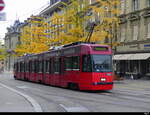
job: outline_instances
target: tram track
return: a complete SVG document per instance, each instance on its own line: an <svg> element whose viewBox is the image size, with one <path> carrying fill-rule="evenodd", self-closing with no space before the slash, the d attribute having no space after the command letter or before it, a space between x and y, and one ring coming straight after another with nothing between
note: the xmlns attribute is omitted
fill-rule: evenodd
<svg viewBox="0 0 150 115"><path fill-rule="evenodd" d="M94 96L98 95L100 96L104 96L109 98L110 97L116 100L115 102L111 102L109 99L109 101L97 100L94 98L91 99L91 98L86 99L82 97L77 97L73 95L69 96L70 95L62 93L60 94L55 92L55 91L50 93L50 92L45 91L35 88L31 88L29 89L34 91L31 91L30 90L30 95L33 92L35 93L32 94L43 99L47 101L50 101L56 104L60 107L59 105L63 103L60 102L51 100L52 99L47 98L44 96L43 95L51 96L55 97L59 97L68 99L73 100L79 100L76 102L75 103L81 102L79 101L85 102L89 102L98 103L96 104L100 103L111 104L115 105L119 105L123 106L130 107L130 106L131 105L126 103L124 106L122 102L120 105L117 101L117 99L120 99L124 101L124 100L137 101L146 103L150 103L150 101L147 101L141 100L141 96L144 96L141 94L136 93L138 94L136 94L130 91L122 90L116 90L116 89L111 91L107 91L93 92L95 93L91 92L88 92L74 91L67 89L54 87L50 87L52 88L64 91L65 89L65 93L67 91L68 93L72 92L76 94L74 95L79 95L79 94L84 96L85 95L90 97L91 95ZM141 108L141 107L142 106L138 107L139 105L134 106L137 108ZM36 95L35 92L39 92ZM43 94L42 96L38 94ZM144 110L145 108L145 107L143 108ZM49 85L48 87L50 88ZM131 107L133 107L132 105ZM148 109L147 107L146 109ZM147 98L148 100L148 97Z"/></svg>
<svg viewBox="0 0 150 115"><path fill-rule="evenodd" d="M76 96L68 96L69 95L63 94L63 95L58 94L57 95L55 93L46 93L45 95L55 96L56 97L56 96L60 98L67 99L67 100L70 100L73 101L74 103L78 103L79 104L80 103L81 106L80 106L81 108L84 107L84 108L89 108L85 106L85 105L83 106L82 101L83 103L86 102L87 103L88 102L89 103L90 102L90 103L96 103L99 104L99 103L108 104L108 105L111 104L111 105L124 106L124 107L139 108L141 109L142 108L142 109L147 109L148 110L149 108L146 107L142 107L141 105L138 104L133 106L133 105L130 105L130 103L128 103L128 101L139 101L139 103L141 102L144 102L144 103L150 103L150 102L146 102L142 100L141 99L139 100L139 98L132 98L131 94L130 96L129 95L128 96L124 96L124 94L117 96L117 93L114 93L114 92L105 92L103 93L102 91L101 93L90 93L90 96L91 94L95 96L97 95L104 96L106 97L107 96L108 98L110 97L114 99L115 98L116 101L110 101L110 100L108 100L106 101L106 100L97 100L96 98L88 98L88 99L82 97L76 97ZM60 104L61 102L60 101L57 101L56 100L55 101L53 100L53 103L57 104L57 105L62 105L62 104ZM42 97L40 96L42 98L47 100L52 101L52 100L50 100L49 99L42 96ZM89 93L88 92L83 92L83 94L85 94L88 95ZM121 99L121 101L120 102L116 100L117 99L120 100ZM78 92L78 91L75 91L75 92ZM81 92L79 92L80 94ZM90 111L92 111L91 109ZM88 94L85 93L88 93ZM63 90L63 89L62 89ZM35 95L35 94L34 95ZM36 95L37 96L37 95ZM74 101L73 101L74 100ZM126 100L127 100L127 101ZM65 105L65 104L64 104ZM79 107L79 106L78 106ZM88 109L89 110L89 109Z"/></svg>
<svg viewBox="0 0 150 115"><path fill-rule="evenodd" d="M81 105L71 100L72 99L67 96L63 94L57 94L57 92L51 92L51 93L49 92L34 88L29 88L28 86L28 88L25 86L20 86L18 87L17 85L17 88L20 88L24 90L24 92L29 93L31 96L36 98L36 100L43 100L48 103L52 105L50 106L55 106L57 108L56 111L53 112L91 112L88 109ZM69 92L69 89L58 88L60 89L58 90L66 90L66 91L68 90ZM41 107L43 104L44 103L41 103ZM44 111L48 111L50 110L46 110ZM41 102L39 101L38 101L39 103ZM45 109L43 108L42 108L43 110ZM56 87L55 88L56 90Z"/></svg>
<svg viewBox="0 0 150 115"><path fill-rule="evenodd" d="M113 91L106 93L99 94L99 95L103 95L111 97L123 99L134 100L141 101L146 103L150 103L149 97L150 99L150 94L146 94L137 92L136 93L132 91L120 90L114 90L116 91ZM147 99L146 101L144 100ZM143 98L145 99L142 99Z"/></svg>
<svg viewBox="0 0 150 115"><path fill-rule="evenodd" d="M36 84L28 82L9 80L11 81L8 81L9 86L14 88L30 96L38 102L42 108L43 112L66 112L70 111L79 112L84 112L88 111L89 112L93 112L104 111L104 109L101 109L103 105L108 106L108 107L108 111L112 110L110 107L114 107L114 111L121 111L117 108L122 108L123 111L125 107L127 111L128 110L132 110L147 111L150 109L149 105L150 105L149 99L149 95L145 95L150 93L149 92L145 93L146 92L134 91L123 88L115 88L111 91L103 91L91 92L71 90L63 88L55 87L53 87L45 85ZM143 99L140 98L145 98Z"/></svg>

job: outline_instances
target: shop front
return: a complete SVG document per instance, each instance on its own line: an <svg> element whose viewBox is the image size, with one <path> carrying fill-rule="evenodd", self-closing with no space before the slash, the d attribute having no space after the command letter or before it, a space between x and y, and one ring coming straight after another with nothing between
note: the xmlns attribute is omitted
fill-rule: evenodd
<svg viewBox="0 0 150 115"><path fill-rule="evenodd" d="M114 69L116 74L117 74L121 77L126 77L134 79L138 79L143 77L148 76L150 77L150 53L136 53L134 54L120 54L114 55L113 59L114 61L115 69Z"/></svg>

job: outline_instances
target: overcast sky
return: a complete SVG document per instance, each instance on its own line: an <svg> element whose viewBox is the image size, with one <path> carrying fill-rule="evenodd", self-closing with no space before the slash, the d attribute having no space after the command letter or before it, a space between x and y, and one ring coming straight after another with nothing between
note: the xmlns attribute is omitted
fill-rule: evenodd
<svg viewBox="0 0 150 115"><path fill-rule="evenodd" d="M16 19L18 19L22 22L32 15L33 14L37 14L43 9L47 6L50 0L3 0L5 3L5 9L1 12L5 12L6 14L6 21L0 21L0 38L3 38L4 37L6 32L7 32L6 29L8 27L10 27L10 25L14 25L13 24Z"/></svg>

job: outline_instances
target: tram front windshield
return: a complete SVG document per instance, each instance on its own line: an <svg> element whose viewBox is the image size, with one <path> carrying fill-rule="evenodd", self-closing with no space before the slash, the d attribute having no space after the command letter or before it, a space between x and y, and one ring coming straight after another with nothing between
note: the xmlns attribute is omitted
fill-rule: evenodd
<svg viewBox="0 0 150 115"><path fill-rule="evenodd" d="M92 60L93 70L95 72L112 72L112 56L110 55L92 55L92 58L93 62Z"/></svg>

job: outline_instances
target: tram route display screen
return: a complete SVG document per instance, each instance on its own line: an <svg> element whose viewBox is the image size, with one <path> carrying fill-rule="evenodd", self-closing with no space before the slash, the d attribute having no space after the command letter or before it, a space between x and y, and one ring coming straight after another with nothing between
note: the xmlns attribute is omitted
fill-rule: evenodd
<svg viewBox="0 0 150 115"><path fill-rule="evenodd" d="M108 47L94 47L93 50L98 51L108 51L109 50Z"/></svg>

